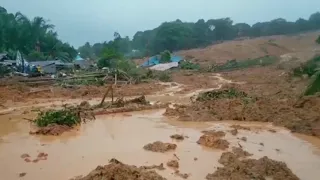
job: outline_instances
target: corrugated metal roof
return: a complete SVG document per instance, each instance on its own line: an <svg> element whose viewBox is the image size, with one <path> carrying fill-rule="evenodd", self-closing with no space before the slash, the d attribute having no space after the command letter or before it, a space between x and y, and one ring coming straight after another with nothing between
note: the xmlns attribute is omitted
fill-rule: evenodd
<svg viewBox="0 0 320 180"><path fill-rule="evenodd" d="M59 64L63 63L59 60L51 60L47 61L36 61L28 62L29 64L39 66L44 66L52 64Z"/></svg>

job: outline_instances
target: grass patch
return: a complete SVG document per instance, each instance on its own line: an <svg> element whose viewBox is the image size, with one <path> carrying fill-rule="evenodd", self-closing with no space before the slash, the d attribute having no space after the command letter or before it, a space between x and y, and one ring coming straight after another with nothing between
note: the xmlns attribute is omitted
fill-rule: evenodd
<svg viewBox="0 0 320 180"><path fill-rule="evenodd" d="M191 70L198 70L200 69L200 65L199 64L195 64L189 61L181 61L180 66L179 64L180 68L180 69Z"/></svg>
<svg viewBox="0 0 320 180"><path fill-rule="evenodd" d="M219 66L215 66L214 65L213 70L218 72L221 71L229 71L233 70L242 69L248 68L256 66L265 66L273 64L278 61L278 58L273 56L266 56L264 57L239 61L235 60L231 60L224 64Z"/></svg>

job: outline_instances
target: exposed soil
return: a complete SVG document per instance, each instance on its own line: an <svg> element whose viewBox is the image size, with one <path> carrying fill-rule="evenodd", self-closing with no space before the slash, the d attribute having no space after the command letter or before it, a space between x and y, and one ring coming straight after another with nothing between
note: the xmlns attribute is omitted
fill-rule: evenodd
<svg viewBox="0 0 320 180"><path fill-rule="evenodd" d="M30 156L31 155L24 153L26 154L22 154L20 157L24 159L25 158L29 158Z"/></svg>
<svg viewBox="0 0 320 180"><path fill-rule="evenodd" d="M234 147L233 146L232 151L236 156L236 157L241 158L249 156L250 156L254 155L246 151L239 147Z"/></svg>
<svg viewBox="0 0 320 180"><path fill-rule="evenodd" d="M124 164L119 161L115 159L112 159L108 165L103 166L99 166L94 170L84 177L80 177L75 179L78 180L102 180L100 179L109 180L160 180L165 180L165 179L154 171L152 170L146 170L145 168L141 168Z"/></svg>
<svg viewBox="0 0 320 180"><path fill-rule="evenodd" d="M31 159L30 155L26 154L23 154L20 156L23 160L24 158L24 161L28 163L31 162L36 163L40 161L41 160L47 160L48 156L48 154L46 153L41 152L37 155L36 159L32 160Z"/></svg>
<svg viewBox="0 0 320 180"><path fill-rule="evenodd" d="M128 104L123 107L109 108L102 108L94 110L94 114L97 115L113 114L116 113L130 112L135 111L149 110L154 109L165 108L169 105L165 104L160 104L146 105L136 104L130 103L132 104Z"/></svg>
<svg viewBox="0 0 320 180"><path fill-rule="evenodd" d="M224 150L228 148L229 146L229 142L226 140L220 138L226 135L225 134L225 133L221 131L216 131L212 130L210 131L206 131L202 132L204 133L197 142L199 144L207 147Z"/></svg>
<svg viewBox="0 0 320 180"><path fill-rule="evenodd" d="M240 60L251 58L255 58L260 57L267 55L278 56L289 53L299 53L302 51L307 51L307 53L303 53L303 55L299 55L299 58L306 59L315 54L312 51L316 45L313 41L319 36L319 32L311 32L307 33L301 34L294 36L289 36L283 35L262 37L250 39L237 40L222 42L224 43L209 46L205 48L201 48L188 50L179 51L178 54L185 57L189 57L193 62L198 63L202 65L206 65L216 63L224 63L229 60L235 59Z"/></svg>
<svg viewBox="0 0 320 180"><path fill-rule="evenodd" d="M284 126L292 131L320 137L320 95L300 97L294 94L290 94L293 90L278 89L278 91L273 94L269 92L262 92L252 91L252 89L256 87L251 86L251 88L248 92L250 98L237 97L231 98L219 98L214 100L202 101L197 101L188 106L184 105L177 105L173 108L167 108L165 115L170 116L178 116L178 120L185 121L217 121L226 120L249 121L253 121L272 122L276 125ZM237 85L237 88L241 89L243 88L248 89L249 85ZM233 126L235 129L250 130L246 128L239 126ZM265 86L264 91L271 89ZM259 91L262 91L263 88L260 87Z"/></svg>
<svg viewBox="0 0 320 180"><path fill-rule="evenodd" d="M238 134L238 130L237 129L234 129L230 130L230 133L234 136L236 136Z"/></svg>
<svg viewBox="0 0 320 180"><path fill-rule="evenodd" d="M272 178L274 180L299 180L299 178L294 174L292 172L287 166L284 162L281 162L270 159L266 156L257 160L255 159L249 159L239 160L238 157L240 156L230 152L225 152L220 156L219 162L224 165L224 167L220 167L213 173L207 175L206 179L211 180L239 180L258 179L264 180Z"/></svg>
<svg viewBox="0 0 320 180"><path fill-rule="evenodd" d="M190 176L188 175L190 174L182 173L178 170L176 170L174 174L177 176L182 177L180 178L186 179Z"/></svg>
<svg viewBox="0 0 320 180"><path fill-rule="evenodd" d="M242 137L240 138L241 140L246 142L247 140L247 138L246 137Z"/></svg>
<svg viewBox="0 0 320 180"><path fill-rule="evenodd" d="M171 135L170 138L178 140L184 140L184 136L183 136L179 134L173 134L175 135Z"/></svg>
<svg viewBox="0 0 320 180"><path fill-rule="evenodd" d="M167 166L170 167L175 168L179 168L179 162L176 160L171 160L167 162Z"/></svg>
<svg viewBox="0 0 320 180"><path fill-rule="evenodd" d="M53 86L43 85L37 88L34 88L22 83L12 85L4 86L0 86L0 103L4 103L8 100L12 100L14 102L26 102L32 99L32 100L42 98L84 98L82 97L89 98L102 97L109 85L103 86L79 86L72 88L65 88L57 86ZM131 85L116 85L114 88L114 96L129 96L146 95L163 90L166 87L158 83L150 82L152 83L146 83ZM111 97L110 93L108 97Z"/></svg>
<svg viewBox="0 0 320 180"><path fill-rule="evenodd" d="M226 133L222 131L210 130L206 130L201 132L207 135L213 136L218 138L223 137L227 134Z"/></svg>
<svg viewBox="0 0 320 180"><path fill-rule="evenodd" d="M38 130L34 131L30 131L30 134L35 135L50 135L57 136L62 134L63 133L72 129L72 127L65 125L49 124L51 125L49 125L45 127L39 127Z"/></svg>
<svg viewBox="0 0 320 180"><path fill-rule="evenodd" d="M201 89L214 88L218 88L220 83L217 78L213 77L212 74L208 73L203 73L192 71L185 71L181 70L183 71L175 72L176 73L172 74L172 78L174 82L176 82L180 84L183 84L182 88L183 89L177 93L180 93L181 94L194 92L195 89Z"/></svg>
<svg viewBox="0 0 320 180"><path fill-rule="evenodd" d="M19 173L19 177L23 177L28 173L23 172L21 173Z"/></svg>
<svg viewBox="0 0 320 180"><path fill-rule="evenodd" d="M157 141L153 143L150 143L144 146L143 148L146 150L155 152L159 152L163 153L171 150L175 150L177 147L177 145L176 144L168 143L164 143L160 141Z"/></svg>
<svg viewBox="0 0 320 180"><path fill-rule="evenodd" d="M252 129L249 127L247 127L239 125L231 125L230 127L235 129L236 130L245 130L249 131Z"/></svg>
<svg viewBox="0 0 320 180"><path fill-rule="evenodd" d="M146 170L154 169L161 170L165 170L163 163L159 164L161 165L158 165L144 166L139 167Z"/></svg>

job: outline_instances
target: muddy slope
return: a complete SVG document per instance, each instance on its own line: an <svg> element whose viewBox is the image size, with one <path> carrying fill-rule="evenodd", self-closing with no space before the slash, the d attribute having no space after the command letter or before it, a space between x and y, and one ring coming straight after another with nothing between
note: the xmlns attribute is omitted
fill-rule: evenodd
<svg viewBox="0 0 320 180"><path fill-rule="evenodd" d="M291 131L320 137L320 95L300 97L306 85L307 80L295 80L291 79L282 71L273 69L271 66L264 68L256 68L248 70L229 72L228 76L247 83L237 85L225 85L222 89L208 92L198 96L197 100L190 105L177 105L173 108L167 108L165 115L170 116L177 116L180 121L219 121L226 120L249 121L253 121L272 122L276 125L283 126L291 130ZM259 74L264 73L265 77ZM235 91L230 91L230 89L235 89Z"/></svg>

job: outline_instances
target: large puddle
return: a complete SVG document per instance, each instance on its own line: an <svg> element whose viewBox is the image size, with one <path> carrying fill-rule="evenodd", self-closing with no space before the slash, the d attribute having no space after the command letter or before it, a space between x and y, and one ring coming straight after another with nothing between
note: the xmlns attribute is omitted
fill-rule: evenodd
<svg viewBox="0 0 320 180"><path fill-rule="evenodd" d="M108 160L115 158L127 164L138 166L160 164L176 158L174 154L179 158L180 172L190 174L189 180L205 179L206 174L214 172L217 167L221 166L218 161L222 151L205 148L200 146L196 142L202 134L201 130L212 129L218 129L226 131L233 122L213 123L178 122L173 120L169 120L162 116L163 110L146 111L105 116L97 116L97 120L84 124L77 130L65 133L61 136L55 137L33 136L29 135L30 125L27 121L10 122L16 125L11 127L10 123L0 128L1 132L6 128L6 133L0 134L0 173L1 179L15 180L20 178L19 173L25 172L23 179L30 180L47 179L45 180L68 179L80 175L86 175L97 166L108 164ZM259 158L263 156L267 156L272 159L286 162L290 169L299 177L304 180L317 180L320 176L320 139L304 136L296 136L283 129L273 127L268 124L246 124L254 128L250 131L239 131L237 137L232 135L228 132L225 138L231 143L231 147L240 144L248 151L254 154L253 158ZM159 140L165 142L175 142L178 146L174 152L160 153L148 152L143 149L143 145ZM48 154L48 159L36 163L24 161L20 156L26 152L33 160L41 151ZM182 179L173 174L174 170L166 167L166 170L157 172L168 179ZM169 136L176 133L188 136L184 141L179 142L171 140ZM241 141L236 138L239 137L248 137L246 142ZM269 132L268 129L276 129L276 133Z"/></svg>

